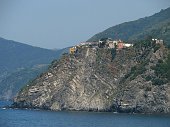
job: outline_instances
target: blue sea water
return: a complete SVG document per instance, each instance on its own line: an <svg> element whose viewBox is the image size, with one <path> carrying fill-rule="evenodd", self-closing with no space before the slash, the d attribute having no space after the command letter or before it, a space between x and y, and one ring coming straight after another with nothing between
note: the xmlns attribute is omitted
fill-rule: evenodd
<svg viewBox="0 0 170 127"><path fill-rule="evenodd" d="M5 109L1 108L0 111L0 127L170 127L170 115L154 115L124 114L107 113L85 112L57 112L41 110L31 110L11 109ZM5 104L11 104L8 102L0 102L0 106L4 105Z"/></svg>

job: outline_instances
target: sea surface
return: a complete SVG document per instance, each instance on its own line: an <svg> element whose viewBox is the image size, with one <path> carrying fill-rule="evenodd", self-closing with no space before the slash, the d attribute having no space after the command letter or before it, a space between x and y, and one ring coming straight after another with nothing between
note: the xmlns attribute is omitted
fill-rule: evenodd
<svg viewBox="0 0 170 127"><path fill-rule="evenodd" d="M6 109L1 107L5 105L12 103L10 102L4 102L0 101L0 127L170 127L170 115L157 115L127 114L111 113L107 113L99 112L101 113L91 112L58 112L42 110L31 110L27 109L23 110L19 109Z"/></svg>

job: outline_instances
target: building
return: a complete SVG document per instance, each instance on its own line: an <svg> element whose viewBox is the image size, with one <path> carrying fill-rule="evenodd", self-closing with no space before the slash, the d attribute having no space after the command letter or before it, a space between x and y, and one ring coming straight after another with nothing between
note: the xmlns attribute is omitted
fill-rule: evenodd
<svg viewBox="0 0 170 127"><path fill-rule="evenodd" d="M117 49L123 49L124 47L124 43L121 41L120 40L117 44Z"/></svg>
<svg viewBox="0 0 170 127"><path fill-rule="evenodd" d="M159 44L163 45L164 41L160 39L161 40L157 39L153 39L151 40L157 44Z"/></svg>
<svg viewBox="0 0 170 127"><path fill-rule="evenodd" d="M82 42L77 45L74 47L70 48L70 54L72 54L76 53L76 52L78 49L79 48L85 47L90 48L96 48L94 49L99 48L107 48L114 49L112 48L121 49L131 47L134 45L132 44L124 43L123 41L119 39L120 40L113 40L110 38L104 38L100 39L97 43L96 41L92 42Z"/></svg>
<svg viewBox="0 0 170 127"><path fill-rule="evenodd" d="M133 47L133 44L125 43L124 44L125 49L127 47L128 48L129 47Z"/></svg>
<svg viewBox="0 0 170 127"><path fill-rule="evenodd" d="M77 46L84 46L88 44L86 42L82 42Z"/></svg>
<svg viewBox="0 0 170 127"><path fill-rule="evenodd" d="M99 41L99 45L98 43L99 48L103 48L108 46L110 42L111 43L114 41L110 38L101 38Z"/></svg>
<svg viewBox="0 0 170 127"><path fill-rule="evenodd" d="M108 48L115 48L115 44L113 43L109 43L108 46Z"/></svg>
<svg viewBox="0 0 170 127"><path fill-rule="evenodd" d="M98 46L99 42L82 42L77 46L83 46L87 47L92 46L93 47Z"/></svg>
<svg viewBox="0 0 170 127"><path fill-rule="evenodd" d="M110 38L101 38L99 41L99 43L104 43L102 42L108 43L114 41Z"/></svg>
<svg viewBox="0 0 170 127"><path fill-rule="evenodd" d="M88 45L89 46L93 47L98 46L99 42L86 42Z"/></svg>
<svg viewBox="0 0 170 127"><path fill-rule="evenodd" d="M109 42L108 43L108 48L116 48L116 47L118 43L118 41L111 41Z"/></svg>
<svg viewBox="0 0 170 127"><path fill-rule="evenodd" d="M75 54L77 50L77 47L73 47L69 49L70 54Z"/></svg>
<svg viewBox="0 0 170 127"><path fill-rule="evenodd" d="M163 40L156 40L156 44L160 44L163 45Z"/></svg>

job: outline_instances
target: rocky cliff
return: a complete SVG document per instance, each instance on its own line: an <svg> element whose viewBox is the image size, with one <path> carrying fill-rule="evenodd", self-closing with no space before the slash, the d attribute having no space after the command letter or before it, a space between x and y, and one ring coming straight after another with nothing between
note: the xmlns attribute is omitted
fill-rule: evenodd
<svg viewBox="0 0 170 127"><path fill-rule="evenodd" d="M74 110L97 111L129 112L144 113L170 113L170 85L168 71L166 76L159 75L157 69L159 65L166 64L168 57L169 50L163 45L158 45L147 42L137 44L133 47L120 50L101 48L89 48L91 47L80 48L76 54L64 54L61 59L56 61L53 61L47 72L43 73L20 91L14 101L13 107L26 108L38 108L54 110Z"/></svg>

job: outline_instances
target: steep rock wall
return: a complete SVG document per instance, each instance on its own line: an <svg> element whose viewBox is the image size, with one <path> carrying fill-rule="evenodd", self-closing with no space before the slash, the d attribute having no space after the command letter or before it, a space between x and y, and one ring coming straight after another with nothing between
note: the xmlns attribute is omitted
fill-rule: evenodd
<svg viewBox="0 0 170 127"><path fill-rule="evenodd" d="M54 110L74 110L97 111L104 111L127 112L150 113L166 113L170 112L170 83L168 82L161 85L154 85L151 80L146 80L147 75L155 76L155 72L151 68L157 64L160 59L164 60L168 51L163 45L155 52L152 46L145 47L139 46L135 47L121 50L93 48L80 48L75 55L65 55L59 60L53 62L46 73L41 74L38 78L34 80L19 92L16 98L15 98L13 106L23 108L40 108ZM133 73L132 68L137 68ZM139 70L143 70L140 72Z"/></svg>

